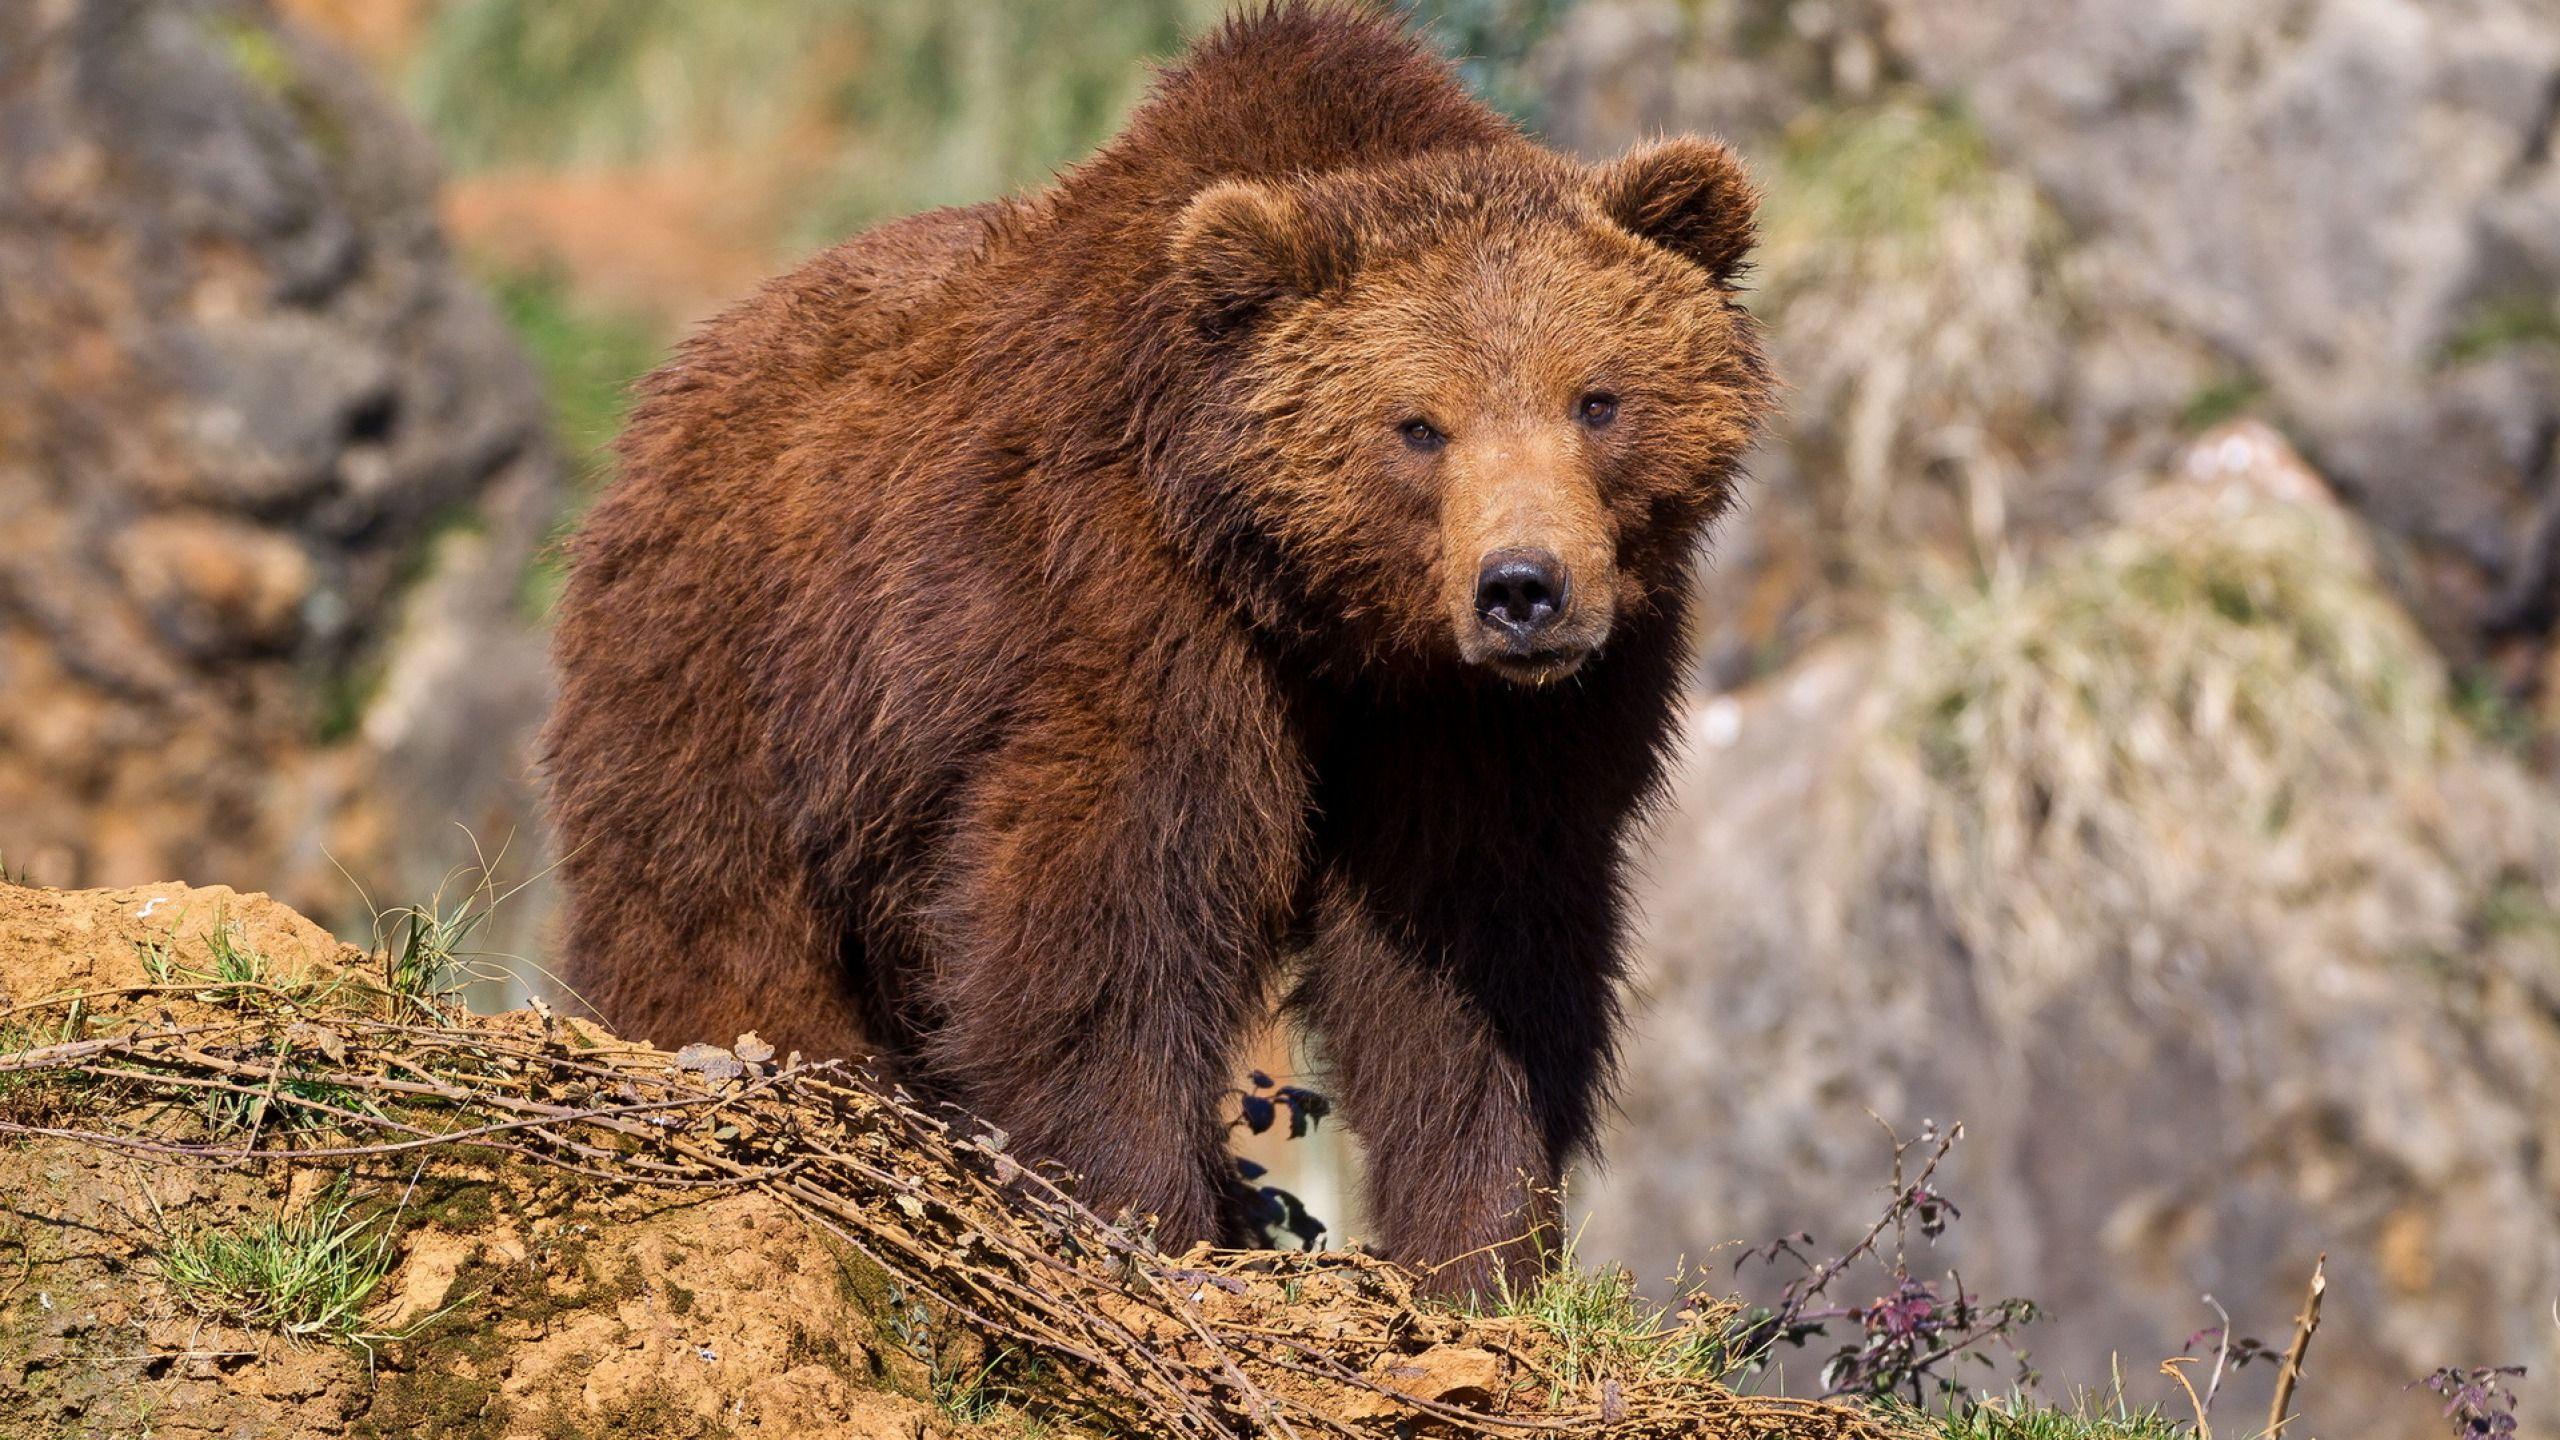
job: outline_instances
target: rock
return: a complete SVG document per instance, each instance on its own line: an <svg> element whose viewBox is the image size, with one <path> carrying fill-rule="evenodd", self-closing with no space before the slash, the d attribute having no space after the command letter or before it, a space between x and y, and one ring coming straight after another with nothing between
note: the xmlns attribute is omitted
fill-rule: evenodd
<svg viewBox="0 0 2560 1440"><path fill-rule="evenodd" d="M1725 7L1603 2L1577 11L1540 55L1559 137L1593 153L1664 128L1725 131L1759 163L1772 191L1761 297L1796 410L1758 467L1771 483L1726 552L1726 610L1742 608L1764 566L1793 564L1791 607L1839 606L1823 589L1843 565L1789 561L1792 552L1871 542L1888 555L1914 536L1960 551L1993 540L2038 544L2094 521L2116 476L2154 468L2202 416L2247 408L2278 424L2391 543L2396 581L2457 665L2486 665L2523 691L2560 605L2560 229L2560 11L2539 0L2328 0L2322 4L1991 0L1750 0ZM1724 643L1739 657L1787 632L1767 618ZM1936 140L1894 148L1897 124Z"/></svg>
<svg viewBox="0 0 2560 1440"><path fill-rule="evenodd" d="M191 514L160 514L134 522L110 541L110 552L123 585L169 645L200 661L236 658L236 653L288 653L300 632L303 609L315 583L310 555L304 546L272 529L235 519Z"/></svg>
<svg viewBox="0 0 2560 1440"><path fill-rule="evenodd" d="M1623 1126L1577 1197L1591 1214L1580 1248L1655 1278L1729 1240L1753 1245L1803 1229L1832 1254L1882 1212L1888 1152L1870 1113L1913 1135L1927 1119L1967 1127L1940 1183L1963 1217L1914 1267L2050 1308L2025 1338L2052 1394L2124 1376L2136 1399L2178 1403L2148 1372L2227 1305L2240 1332L2281 1344L2315 1255L2328 1252L2331 1290L2301 1406L2315 1433L2435 1434L2435 1404L2407 1385L2441 1364L2549 1364L2560 1258L2560 996L2560 804L2517 760L2456 720L2445 673L2381 589L2362 538L2268 431L2218 433L2161 484L2007 590L1927 597L1896 610L1882 637L1837 638L1746 693L1702 703L1653 872ZM2560 1423L2560 1389L2524 1386L2527 1431ZM1764 1296L1783 1280L1757 1267L1714 1277Z"/></svg>
<svg viewBox="0 0 2560 1440"><path fill-rule="evenodd" d="M1368 1376L1373 1383L1414 1399L1476 1409L1494 1409L1508 1382L1508 1366L1502 1357L1480 1348L1442 1344L1408 1355L1390 1355L1373 1366ZM1409 1408L1381 1393L1354 1391L1341 1412L1347 1419L1387 1419L1409 1414Z"/></svg>
<svg viewBox="0 0 2560 1440"><path fill-rule="evenodd" d="M304 38L256 0L45 0L0 8L0 441L0 857L14 871L70 885L128 884L175 875L265 889L352 924L364 918L343 867L385 905L422 898L471 850L456 821L496 844L531 826L525 746L547 696L539 637L520 603L525 574L561 503L537 387L502 322L457 270L437 231L429 147L344 58ZM529 909L475 939L501 948L536 919Z"/></svg>

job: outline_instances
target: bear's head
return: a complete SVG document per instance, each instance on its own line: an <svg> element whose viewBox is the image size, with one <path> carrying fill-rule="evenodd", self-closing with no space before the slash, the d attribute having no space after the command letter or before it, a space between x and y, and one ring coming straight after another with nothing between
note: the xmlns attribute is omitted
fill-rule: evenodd
<svg viewBox="0 0 2560 1440"><path fill-rule="evenodd" d="M1192 196L1169 231L1171 281L1201 340L1208 398L1175 444L1179 523L1256 619L1356 666L1418 658L1466 663L1529 685L1570 676L1637 612L1676 602L1702 529L1729 502L1737 462L1769 403L1755 325L1735 300L1735 281L1753 237L1754 190L1733 154L1714 142L1673 138L1592 167L1523 144L1426 153L1388 166L1278 181L1218 181Z"/></svg>

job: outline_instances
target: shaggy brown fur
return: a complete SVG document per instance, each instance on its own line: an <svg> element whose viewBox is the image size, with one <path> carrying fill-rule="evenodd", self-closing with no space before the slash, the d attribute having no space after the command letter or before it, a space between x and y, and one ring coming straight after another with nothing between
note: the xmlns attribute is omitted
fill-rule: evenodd
<svg viewBox="0 0 2560 1440"><path fill-rule="evenodd" d="M667 1043L760 1031L812 1053L877 1049L902 1073L1080 1172L1091 1200L1153 1213L1172 1242L1232 1232L1220 1114L1241 1040L1281 989L1321 1038L1347 1118L1368 1142L1384 1245L1469 1288L1549 1214L1538 1196L1591 1131L1610 1069L1627 832L1655 788L1683 662L1682 607L1692 553L1766 404L1757 339L1730 288L1751 236L1751 190L1722 147L1680 138L1592 169L1528 143L1388 21L1365 11L1286 3L1207 38L1104 152L1039 195L885 225L818 257L705 329L645 386L614 484L580 538L556 640L563 684L547 759L570 892L568 976L610 1019Z"/></svg>

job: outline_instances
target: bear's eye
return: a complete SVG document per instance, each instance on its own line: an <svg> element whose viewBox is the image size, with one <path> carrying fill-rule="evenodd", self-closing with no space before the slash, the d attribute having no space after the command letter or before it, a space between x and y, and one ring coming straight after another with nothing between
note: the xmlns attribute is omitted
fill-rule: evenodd
<svg viewBox="0 0 2560 1440"><path fill-rule="evenodd" d="M1418 451L1436 451L1446 444L1446 436L1428 420L1413 418L1402 422L1397 429L1408 446Z"/></svg>
<svg viewBox="0 0 2560 1440"><path fill-rule="evenodd" d="M1593 429L1608 426L1616 417L1620 403L1615 396L1601 391L1582 396L1576 407L1576 415L1581 423Z"/></svg>

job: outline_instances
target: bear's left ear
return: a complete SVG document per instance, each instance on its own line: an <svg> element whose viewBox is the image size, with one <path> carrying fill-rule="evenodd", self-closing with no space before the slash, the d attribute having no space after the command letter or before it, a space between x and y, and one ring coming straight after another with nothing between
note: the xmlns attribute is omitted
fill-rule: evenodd
<svg viewBox="0 0 2560 1440"><path fill-rule="evenodd" d="M1355 265L1356 247L1347 224L1289 190L1256 182L1224 181L1209 185L1192 198L1171 227L1170 254L1176 275L1194 302L1204 327L1221 332L1239 328L1279 300L1312 295L1346 278Z"/></svg>
<svg viewBox="0 0 2560 1440"><path fill-rule="evenodd" d="M1723 144L1693 137L1675 137L1639 147L1596 171L1596 190L1603 211L1622 228L1697 262L1721 285L1731 284L1756 237L1757 192L1739 158Z"/></svg>

